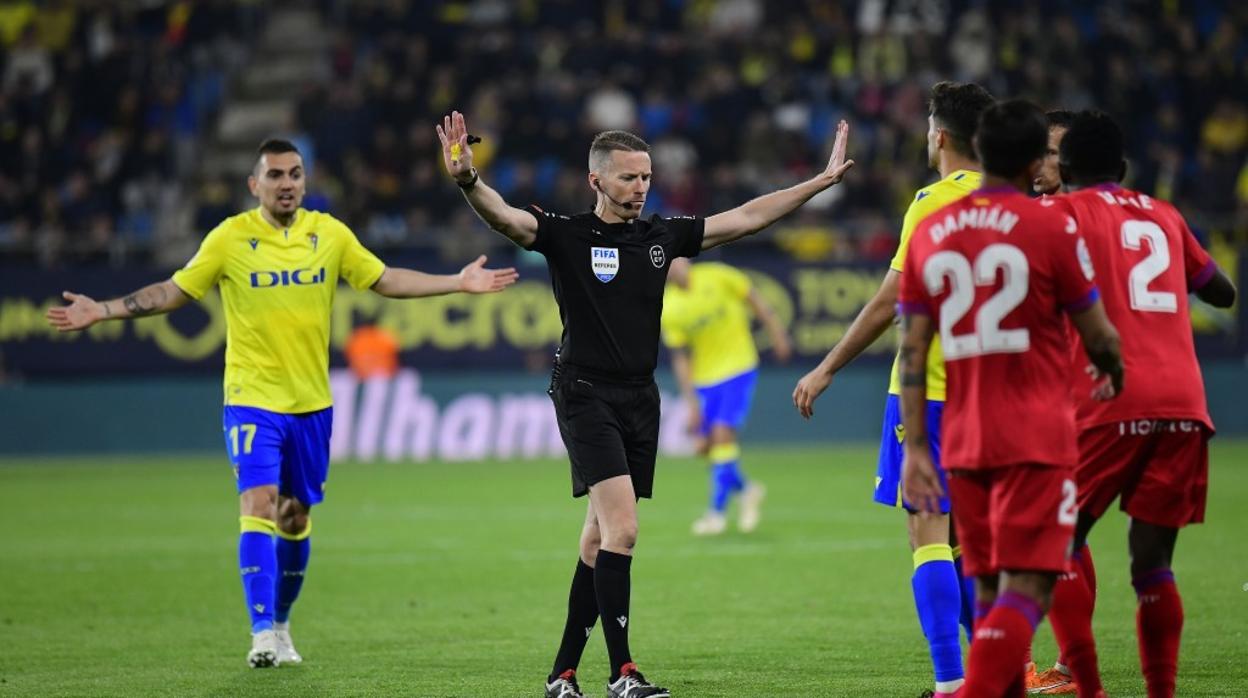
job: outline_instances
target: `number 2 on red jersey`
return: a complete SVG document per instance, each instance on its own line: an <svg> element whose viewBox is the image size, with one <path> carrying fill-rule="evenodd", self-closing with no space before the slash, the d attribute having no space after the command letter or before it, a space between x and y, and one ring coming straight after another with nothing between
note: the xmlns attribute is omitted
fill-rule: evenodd
<svg viewBox="0 0 1248 698"><path fill-rule="evenodd" d="M1150 290L1149 285L1168 270L1171 260L1167 237L1161 227L1152 221L1126 220L1121 225L1121 242L1125 249L1136 251L1141 250L1143 240L1147 240L1149 245L1149 255L1135 265L1131 270L1128 281L1131 308L1138 311L1176 313L1179 306L1175 292Z"/></svg>

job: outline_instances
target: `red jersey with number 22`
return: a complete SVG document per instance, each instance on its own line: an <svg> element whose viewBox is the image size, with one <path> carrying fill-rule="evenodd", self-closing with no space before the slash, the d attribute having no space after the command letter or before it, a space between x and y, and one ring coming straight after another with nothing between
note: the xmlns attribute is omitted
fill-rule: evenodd
<svg viewBox="0 0 1248 698"><path fill-rule="evenodd" d="M1069 351L1063 312L1078 312L1098 301L1092 267L1073 220L1054 206L1046 206L1010 188L981 189L929 216L915 229L901 282L899 311L929 314L938 328L945 356L948 387L942 434L942 459L946 469L986 469L1026 463L1073 467L1078 459L1073 405L1068 398Z"/></svg>
<svg viewBox="0 0 1248 698"><path fill-rule="evenodd" d="M1071 383L1080 430L1107 423L1145 419L1195 420L1213 429L1207 410L1203 380L1195 354L1187 294L1198 290L1212 278L1217 268L1176 209L1168 203L1111 183L1054 198L1052 206L1074 216L1095 267L1106 312L1119 332L1126 379L1122 394L1112 401L1091 400L1092 380L1083 369L1088 364L1081 342L1072 327L1073 379Z"/></svg>

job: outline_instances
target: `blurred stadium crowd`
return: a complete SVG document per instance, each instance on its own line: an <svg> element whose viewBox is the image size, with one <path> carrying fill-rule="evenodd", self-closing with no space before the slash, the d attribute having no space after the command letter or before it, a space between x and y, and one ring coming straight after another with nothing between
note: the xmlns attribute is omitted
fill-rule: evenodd
<svg viewBox="0 0 1248 698"><path fill-rule="evenodd" d="M375 248L439 249L446 255L505 242L487 235L441 172L434 123L452 108L466 112L471 130L486 139L475 151L484 177L515 205L536 202L558 211L586 210L592 201L584 178L587 145L595 131L633 128L652 144L656 176L648 210L672 214L706 214L800 179L823 166L836 120L849 118L855 172L825 200L813 202L766 240L803 259L884 260L892 254L902 213L915 189L935 176L925 163L926 94L941 79L980 81L998 96L1025 96L1049 108L1105 108L1128 129L1134 187L1176 201L1204 232L1243 243L1248 237L1248 4L1207 1L1014 2L859 0L853 2L734 0L469 0L327 0L285 3L205 1L161 3L0 2L0 253L48 266L148 260L168 235L197 238L247 202L242 173L205 175L197 166L242 73L267 70L249 51L267 21L288 6L314 11L326 40L302 81L286 85L295 118L272 129L305 144L312 171L307 206L332 210ZM162 233L160 220L179 207L189 211L182 229Z"/></svg>

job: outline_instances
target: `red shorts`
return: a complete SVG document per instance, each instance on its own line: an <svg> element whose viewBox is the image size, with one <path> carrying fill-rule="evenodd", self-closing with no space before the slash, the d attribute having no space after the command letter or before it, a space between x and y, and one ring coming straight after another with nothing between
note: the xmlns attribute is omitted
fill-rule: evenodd
<svg viewBox="0 0 1248 698"><path fill-rule="evenodd" d="M1213 434L1203 423L1189 420L1138 420L1094 426L1081 432L1078 438L1080 463L1075 472L1079 488L1078 504L1080 509L1097 517L1103 515L1115 498L1121 495L1120 508L1133 518L1156 525L1177 528L1204 520L1208 475L1208 440Z"/></svg>
<svg viewBox="0 0 1248 698"><path fill-rule="evenodd" d="M982 470L954 470L949 480L952 509L957 537L961 547L965 575L972 576L994 575L1002 571L1037 571L1061 574L1067 572L1077 514L1075 481L1071 469L1047 465L1025 464Z"/></svg>

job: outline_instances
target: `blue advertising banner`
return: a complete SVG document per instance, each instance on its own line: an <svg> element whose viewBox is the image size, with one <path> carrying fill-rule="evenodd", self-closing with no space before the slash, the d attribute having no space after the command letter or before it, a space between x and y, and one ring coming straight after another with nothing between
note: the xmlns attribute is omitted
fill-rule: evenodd
<svg viewBox="0 0 1248 698"><path fill-rule="evenodd" d="M9 373L29 377L130 373L204 373L221 371L226 337L225 319L219 294L211 291L203 300L166 316L100 323L84 333L59 334L44 321L45 308L62 302L59 295L67 288L97 298L114 297L168 277L168 272L145 270L89 270L63 274L34 269L9 269L0 274L0 365ZM387 328L399 342L401 364L424 369L469 368L545 370L560 339L561 325L544 264L521 265L521 282L501 294L473 296L460 294L425 299L396 301L343 286L338 289L332 317L331 362L343 366L342 350L355 326L370 324ZM877 290L885 270L883 264L803 264L776 253L751 252L725 256L724 260L748 272L761 295L770 303L792 335L797 365L817 362L843 335L856 315ZM1202 358L1227 358L1245 355L1240 308L1221 312L1193 302L1193 321ZM866 358L890 359L895 347L895 334L891 330L871 347ZM768 339L761 330L755 333L766 362ZM1238 260L1233 256L1222 264L1234 271ZM413 266L426 269L430 266L417 261Z"/></svg>

